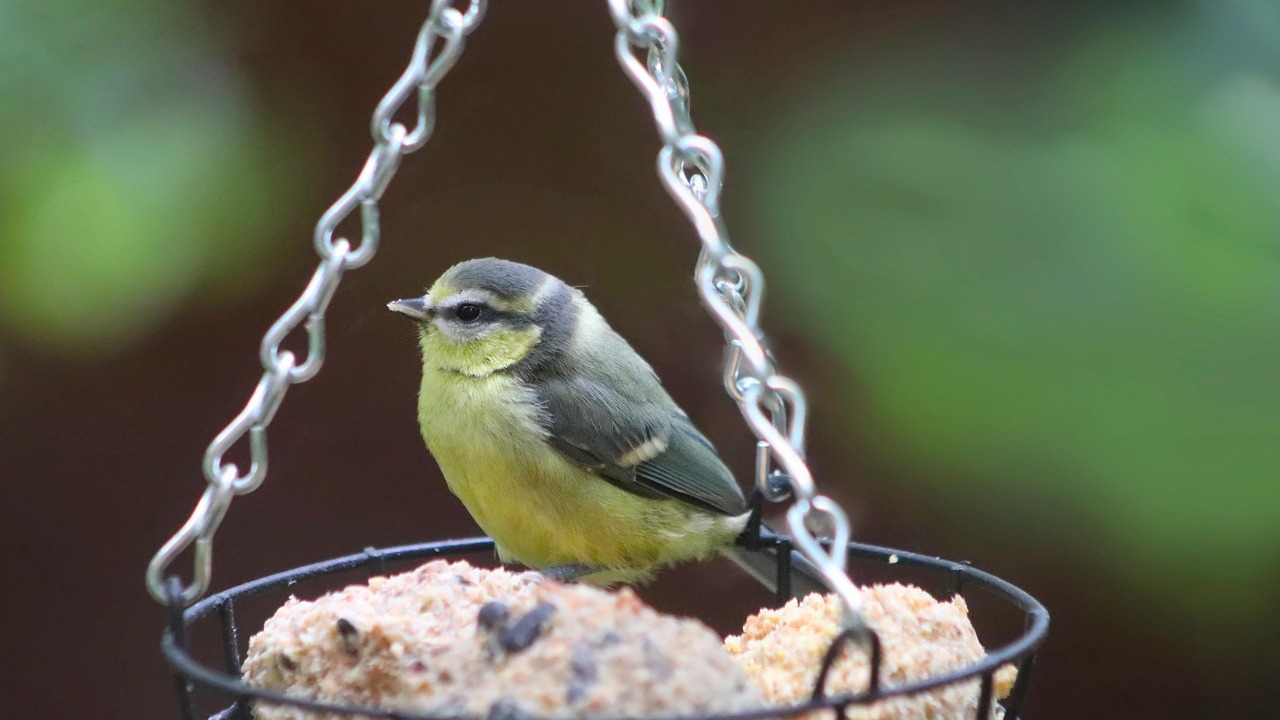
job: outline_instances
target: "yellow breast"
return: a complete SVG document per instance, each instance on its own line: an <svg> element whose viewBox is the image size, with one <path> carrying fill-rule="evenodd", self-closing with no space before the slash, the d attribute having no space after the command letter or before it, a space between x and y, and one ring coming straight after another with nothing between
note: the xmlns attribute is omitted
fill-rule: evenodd
<svg viewBox="0 0 1280 720"><path fill-rule="evenodd" d="M620 489L573 464L546 443L546 433L537 420L536 395L511 375L497 372L483 377L469 377L425 367L419 403L419 418L423 437L439 465L449 486L484 531L497 542L502 556L538 568L572 562L610 568L651 568L655 565L709 554L725 541L720 533L707 533L709 518L678 502L649 500Z"/></svg>

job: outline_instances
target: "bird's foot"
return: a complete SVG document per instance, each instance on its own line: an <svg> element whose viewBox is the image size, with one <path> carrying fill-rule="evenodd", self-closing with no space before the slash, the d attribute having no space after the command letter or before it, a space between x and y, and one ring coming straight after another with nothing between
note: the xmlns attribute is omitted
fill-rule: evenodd
<svg viewBox="0 0 1280 720"><path fill-rule="evenodd" d="M600 572L606 568L597 567L583 564L572 563L552 566L539 571L544 578L566 583L575 581L589 575Z"/></svg>

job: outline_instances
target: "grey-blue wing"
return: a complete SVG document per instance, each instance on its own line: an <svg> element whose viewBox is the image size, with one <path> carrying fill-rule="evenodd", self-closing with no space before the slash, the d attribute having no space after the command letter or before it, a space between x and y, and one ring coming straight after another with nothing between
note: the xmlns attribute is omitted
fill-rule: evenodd
<svg viewBox="0 0 1280 720"><path fill-rule="evenodd" d="M745 499L733 476L711 444L692 424L684 414L679 412L674 419L669 443L666 450L651 459L640 463L636 468L637 480L642 484L673 492L684 500L720 514L739 515L747 511Z"/></svg>
<svg viewBox="0 0 1280 720"><path fill-rule="evenodd" d="M717 514L738 515L746 511L744 498L732 475L709 442L670 399L650 372L645 378L601 378L579 368L576 373L541 378L537 390L543 405L549 443L567 457L622 489L645 497L677 500Z"/></svg>

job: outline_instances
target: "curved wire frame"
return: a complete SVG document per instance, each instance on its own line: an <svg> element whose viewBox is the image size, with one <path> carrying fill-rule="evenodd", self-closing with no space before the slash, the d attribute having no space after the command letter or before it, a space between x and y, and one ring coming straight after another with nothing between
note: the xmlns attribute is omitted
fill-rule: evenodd
<svg viewBox="0 0 1280 720"><path fill-rule="evenodd" d="M249 686L240 679L242 641L237 622L237 605L241 600L286 591L302 581L361 571L369 577L387 574L387 565L492 552L495 544L488 538L468 538L380 549L366 548L364 552L309 565L254 580L210 596L184 610L181 582L174 576L167 581L169 625L162 637L162 651L175 672L180 711L184 720L249 720L254 704L290 707L335 715L386 718L394 720L462 720L458 718L408 712L389 708L365 707L300 698ZM986 720L992 717L994 673L1006 664L1017 664L1017 681L1003 704L1005 720L1017 719L1030 677L1035 653L1048 634L1049 612L1027 592L997 577L963 563L866 544L849 543L851 559L921 570L944 581L950 594L978 588L998 600L1004 613L1022 617L1024 630L1015 640L989 651L984 659L961 670L886 688L878 681L881 656L877 642L871 646L869 690L862 693L826 697L823 687L828 673L846 643L855 641L847 632L837 636L826 654L810 699L802 704L731 713L680 716L668 720L757 720L795 716L823 708L835 708L841 718L848 707L869 705L886 699L910 697L962 682L981 682L975 718ZM793 589L814 587L821 575L794 549L790 539L753 523L740 543L776 569L775 592L780 603L793 596ZM217 622L220 628L223 671L197 660L186 640L194 625ZM232 702L210 716L197 713L192 693L199 685Z"/></svg>

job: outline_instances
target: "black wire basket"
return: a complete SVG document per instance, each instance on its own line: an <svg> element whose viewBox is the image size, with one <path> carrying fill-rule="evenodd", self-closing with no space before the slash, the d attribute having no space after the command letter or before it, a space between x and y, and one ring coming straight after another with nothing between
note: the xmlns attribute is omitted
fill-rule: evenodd
<svg viewBox="0 0 1280 720"><path fill-rule="evenodd" d="M261 578L212 595L184 609L181 584L175 577L167 580L169 624L162 637L162 651L174 670L181 716L186 720L248 720L255 705L286 706L339 716L390 718L394 720L459 720L386 708L353 706L295 697L246 685L239 677L245 644L239 629L238 606L246 599L289 592L305 581L348 582L386 574L394 566L440 558L492 553L495 545L489 538L470 538L380 549L366 548L363 552L302 567ZM1017 719L1030 679L1035 653L1048 634L1049 613L1036 599L1014 585L964 563L853 542L849 546L849 561L867 565L890 565L897 572L912 568L948 595L981 591L995 600L994 605L1007 622L1021 620L1023 630L1014 640L990 650L984 659L964 669L917 682L882 688L879 683L880 643L871 634L870 661L871 674L868 692L827 697L823 690L827 674L845 643L855 640L848 632L837 637L828 649L809 701L791 706L770 706L744 712L682 716L683 720L754 720L795 716L821 709L835 709L841 718L849 707L871 705L888 699L914 696L947 686L974 681L980 682L976 718L992 718L994 673L1005 664L1017 665L1017 680L1002 705L1005 720ZM794 590L821 587L816 571L792 546L791 539L756 526L742 544L777 572L772 585L779 603L792 598ZM212 631L215 624L221 656L217 661L199 659L189 636L196 630ZM212 692L215 710L201 712L193 693L198 686Z"/></svg>

